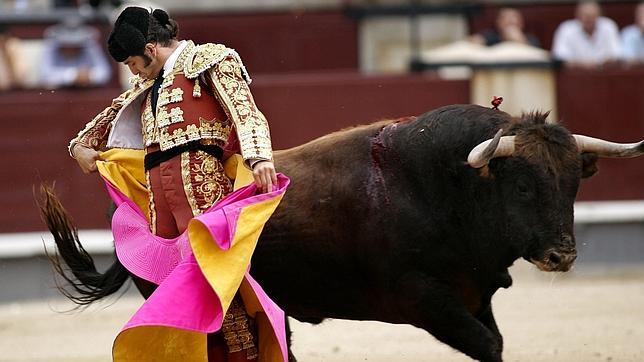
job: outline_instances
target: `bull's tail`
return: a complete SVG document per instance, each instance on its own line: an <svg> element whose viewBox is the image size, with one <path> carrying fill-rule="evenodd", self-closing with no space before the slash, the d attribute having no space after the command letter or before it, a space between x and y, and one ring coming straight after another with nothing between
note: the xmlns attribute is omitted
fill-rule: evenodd
<svg viewBox="0 0 644 362"><path fill-rule="evenodd" d="M116 258L114 263L103 273L98 272L93 259L82 246L78 237L78 232L71 219L51 187L46 185L41 185L42 199L37 201L40 209L41 216L54 238L58 250L52 254L46 253L55 270L71 287L70 290L59 284L57 286L60 292L79 306L88 305L93 302L117 292L125 282L129 275L125 267ZM65 263L68 268L63 268Z"/></svg>

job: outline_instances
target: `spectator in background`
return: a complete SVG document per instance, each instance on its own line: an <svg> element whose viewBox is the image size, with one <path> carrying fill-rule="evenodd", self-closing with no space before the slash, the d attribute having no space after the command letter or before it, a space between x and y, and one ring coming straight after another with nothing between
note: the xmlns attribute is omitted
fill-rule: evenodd
<svg viewBox="0 0 644 362"><path fill-rule="evenodd" d="M568 20L559 25L554 36L552 52L554 57L565 62L566 66L587 69L595 69L618 59L620 52L619 35L618 28L614 21L601 15L600 5L594 1L583 1L576 6L576 19Z"/></svg>
<svg viewBox="0 0 644 362"><path fill-rule="evenodd" d="M9 33L7 28L3 25L0 25L0 91L21 87L24 74L24 70L19 67L20 51L20 41Z"/></svg>
<svg viewBox="0 0 644 362"><path fill-rule="evenodd" d="M70 87L82 87L103 85L109 81L111 73L111 68L102 49L97 42L98 32L93 28L82 25L79 19L70 19L64 23L46 29L44 50L41 68L41 80L44 86L51 88Z"/></svg>
<svg viewBox="0 0 644 362"><path fill-rule="evenodd" d="M505 41L516 42L531 45L536 47L540 47L540 43L536 37L532 35L524 33L524 22L523 17L519 10L514 8L501 8L497 15L494 29L490 29L478 34L473 35L470 40L475 43L491 46Z"/></svg>
<svg viewBox="0 0 644 362"><path fill-rule="evenodd" d="M622 55L623 60L630 64L644 64L644 2L640 2L635 11L635 24L625 27L621 33Z"/></svg>

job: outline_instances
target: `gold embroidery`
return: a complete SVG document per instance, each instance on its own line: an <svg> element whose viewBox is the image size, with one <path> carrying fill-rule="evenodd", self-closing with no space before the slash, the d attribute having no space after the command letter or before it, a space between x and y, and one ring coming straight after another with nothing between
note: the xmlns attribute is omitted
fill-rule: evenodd
<svg viewBox="0 0 644 362"><path fill-rule="evenodd" d="M227 120L222 120L214 119L209 121L201 117L199 117L200 126L201 132L203 138L212 139L221 141L222 147L228 139L230 134L232 131L232 124Z"/></svg>
<svg viewBox="0 0 644 362"><path fill-rule="evenodd" d="M206 43L201 45L196 46L192 49L189 57L187 58L191 61L186 62L183 68L183 72L188 79L192 79L196 78L201 74L226 58L231 57L235 59L240 66L245 80L250 84L252 81L238 54L234 49L228 48L221 44Z"/></svg>
<svg viewBox="0 0 644 362"><path fill-rule="evenodd" d="M188 59L192 59L194 53L194 49L197 47L192 40L187 40L187 44L186 46L177 59L173 68L173 72L175 73L183 71L184 68Z"/></svg>
<svg viewBox="0 0 644 362"><path fill-rule="evenodd" d="M152 112L151 101L151 96L149 93L144 102L142 118L144 143L147 147L154 143L158 143L158 132L155 119Z"/></svg>
<svg viewBox="0 0 644 362"><path fill-rule="evenodd" d="M226 195L232 191L232 184L225 174L222 163L215 157L205 152L199 150L181 153L181 167L182 179L185 193L192 210L194 216L200 215L207 209Z"/></svg>
<svg viewBox="0 0 644 362"><path fill-rule="evenodd" d="M232 302L222 322L222 332L230 353L246 350L247 359L253 359L258 357L258 352L254 342L254 339L249 326L250 319L246 312L246 311L241 302L238 301L238 296Z"/></svg>
<svg viewBox="0 0 644 362"><path fill-rule="evenodd" d="M170 112L166 111L166 107L158 107L157 118L157 127L166 127L172 124L184 122L183 114L183 110L181 108L177 107L170 109Z"/></svg>
<svg viewBox="0 0 644 362"><path fill-rule="evenodd" d="M183 95L184 91L180 88L175 88L170 91L164 91L159 94L158 103L159 108L165 106L171 103L175 103L183 101Z"/></svg>
<svg viewBox="0 0 644 362"><path fill-rule="evenodd" d="M153 80L145 79L137 75L130 78L130 83L133 87L114 99L110 107L108 107L100 113L81 130L75 138L70 141L68 149L73 158L72 149L76 143L96 149L102 146L105 142L112 126L113 121L117 119L122 109L126 108L135 99L142 93L151 87L154 81ZM188 57L193 56L196 47L193 41L188 41L188 43L177 59L173 72L164 79L162 86L165 88L171 85L174 80L174 75L185 67Z"/></svg>
<svg viewBox="0 0 644 362"><path fill-rule="evenodd" d="M159 94L161 94L163 88L164 89L170 87L174 81L175 75L174 71L173 73L168 74L163 80L159 88Z"/></svg>
<svg viewBox="0 0 644 362"><path fill-rule="evenodd" d="M221 162L214 157L202 151L198 151L195 155L196 162L191 165L191 171L194 175L194 179L197 186L197 193L203 198L203 202L200 206L200 213L211 207L214 203L223 198L230 188L230 182L226 177Z"/></svg>
<svg viewBox="0 0 644 362"><path fill-rule="evenodd" d="M196 79L194 83L193 92L193 97L197 98L201 97L201 88L199 83L200 83L199 79Z"/></svg>
<svg viewBox="0 0 644 362"><path fill-rule="evenodd" d="M165 105L169 104L169 101L173 96L182 98L183 91L179 89L180 93L174 92L176 88L169 92L167 89L173 84L176 74L174 73L169 73L164 79L159 88L159 96L157 104L156 115L157 127L164 127L170 124L183 122L183 116L182 118L183 111L177 107L168 113Z"/></svg>
<svg viewBox="0 0 644 362"><path fill-rule="evenodd" d="M233 57L227 57L211 69L211 76L225 109L229 116L234 122L240 143L241 152L244 159L256 158L261 159L272 159L272 150L268 125L264 115L257 109L247 84L243 79L241 67L238 61Z"/></svg>
<svg viewBox="0 0 644 362"><path fill-rule="evenodd" d="M190 166L190 152L183 152L181 155L181 172L184 189L186 196L188 202L192 210L193 216L200 215L199 209L196 203L192 187L191 173Z"/></svg>
<svg viewBox="0 0 644 362"><path fill-rule="evenodd" d="M150 189L149 192L149 213L148 217L150 225L151 232L156 235L156 209L153 196L153 194ZM145 174L146 180L146 184L150 186L150 172L146 170Z"/></svg>
<svg viewBox="0 0 644 362"><path fill-rule="evenodd" d="M201 139L202 140L208 139L214 141L214 143L222 147L224 146L231 131L231 126L215 120L211 121L207 121L200 117L200 123L199 127L193 124L189 125L184 129L180 128L175 130L171 133L169 133L167 128L161 128L159 131L158 141L160 149L164 151L174 147L188 143L188 142Z"/></svg>
<svg viewBox="0 0 644 362"><path fill-rule="evenodd" d="M195 47L192 53L191 62L186 63L184 69L184 73L188 78L193 78L204 71L209 68L222 59L222 55L224 55L227 49L224 45L220 44L207 43Z"/></svg>

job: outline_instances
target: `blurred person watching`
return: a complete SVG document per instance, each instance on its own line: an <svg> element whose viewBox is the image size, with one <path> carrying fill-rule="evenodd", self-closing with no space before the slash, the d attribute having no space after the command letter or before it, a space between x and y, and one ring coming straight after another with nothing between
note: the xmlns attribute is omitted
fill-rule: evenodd
<svg viewBox="0 0 644 362"><path fill-rule="evenodd" d="M621 33L622 55L622 59L629 64L644 64L644 2L640 2L635 9L635 23L624 28Z"/></svg>
<svg viewBox="0 0 644 362"><path fill-rule="evenodd" d="M9 89L22 87L24 77L24 70L19 66L20 52L20 40L12 36L8 31L7 27L0 25L0 91Z"/></svg>
<svg viewBox="0 0 644 362"><path fill-rule="evenodd" d="M618 27L614 21L601 15L601 9L598 3L594 1L581 1L576 8L575 19L568 20L559 25L554 35L552 53L554 58L564 61L567 67L589 69L595 69L617 60L620 54L620 48Z"/></svg>
<svg viewBox="0 0 644 362"><path fill-rule="evenodd" d="M524 22L522 14L518 9L512 8L501 8L498 13L495 22L495 28L484 31L478 34L474 34L470 39L474 43L490 46L503 42L516 42L534 46L540 48L540 43L536 37L524 32Z"/></svg>
<svg viewBox="0 0 644 362"><path fill-rule="evenodd" d="M47 88L100 86L110 81L111 68L103 51L97 41L98 32L92 28L81 24L79 20L73 19L45 30L45 45L41 67L41 82Z"/></svg>

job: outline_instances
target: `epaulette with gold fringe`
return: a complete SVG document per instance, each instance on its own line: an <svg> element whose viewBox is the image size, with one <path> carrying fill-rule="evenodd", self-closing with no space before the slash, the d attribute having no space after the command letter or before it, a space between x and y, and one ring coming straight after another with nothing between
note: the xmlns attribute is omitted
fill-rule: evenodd
<svg viewBox="0 0 644 362"><path fill-rule="evenodd" d="M243 64L239 55L235 50L227 47L222 44L207 43L201 45L195 46L192 51L188 56L184 66L184 74L187 79L196 79L199 75L227 57L230 56L234 57L239 64L244 78L249 85L252 81L246 69Z"/></svg>

